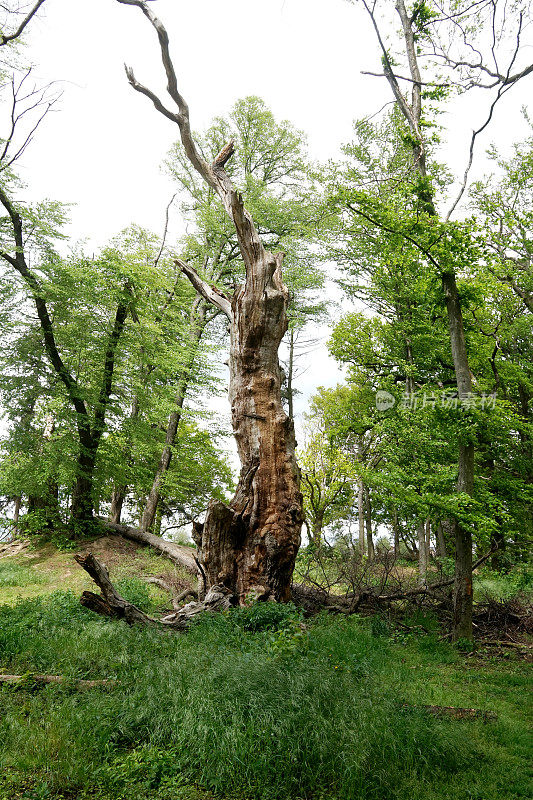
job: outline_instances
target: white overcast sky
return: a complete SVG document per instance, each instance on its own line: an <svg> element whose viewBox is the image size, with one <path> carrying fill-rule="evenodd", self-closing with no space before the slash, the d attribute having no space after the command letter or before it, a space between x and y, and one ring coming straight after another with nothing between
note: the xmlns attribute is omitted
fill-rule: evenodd
<svg viewBox="0 0 533 800"><path fill-rule="evenodd" d="M148 100L131 90L126 81L122 64L132 65L139 80L164 94L161 63L154 32L138 9L109 0L47 0L40 17L32 22L27 49L40 79L63 81L63 98L53 114L48 116L19 168L33 200L46 197L73 204L69 231L75 239L87 238L96 248L133 221L160 233L165 209L174 189L159 167L178 131L171 122L157 113ZM311 158L323 160L337 156L340 144L350 138L353 119L376 111L391 98L384 80L361 75L363 69L379 71L379 55L370 25L361 8L340 0L159 0L152 5L169 31L180 88L189 105L193 128L203 129L215 115L225 114L236 100L252 93L263 98L278 118L286 118L307 133ZM494 125L480 143L480 155L492 140L506 147L525 133L517 111L532 92L533 76L498 108ZM448 116L450 132L448 152L454 169L463 170L470 129L483 118L483 106L469 99ZM340 375L322 347L303 378L302 387L307 397L319 384L333 385Z"/></svg>

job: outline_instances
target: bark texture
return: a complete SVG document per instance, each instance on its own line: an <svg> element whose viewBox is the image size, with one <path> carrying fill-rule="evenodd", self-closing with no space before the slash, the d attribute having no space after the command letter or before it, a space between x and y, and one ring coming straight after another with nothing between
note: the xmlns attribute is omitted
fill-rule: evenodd
<svg viewBox="0 0 533 800"><path fill-rule="evenodd" d="M209 165L197 147L191 131L188 106L180 92L170 52L167 30L143 0L117 0L121 3L139 8L157 33L172 108L168 108L154 92L138 82L130 68L126 70L130 86L151 100L157 110L178 126L183 147L192 166L219 197L226 213L234 226L245 268L245 281L230 298L206 281L184 262L176 261L200 296L228 316L230 330L229 391L233 430L242 467L235 497L228 506L219 501L210 501L204 524L196 524L194 532L207 590L216 585L226 587L241 604L252 598L288 601L303 517L293 422L283 411L281 396L281 373L277 350L287 329L288 291L282 280L282 254L273 254L265 249L252 219L224 167L234 152L233 142L229 142Z"/></svg>
<svg viewBox="0 0 533 800"><path fill-rule="evenodd" d="M82 605L101 615L116 619L123 619L130 625L137 624L180 631L184 631L195 616L206 611L216 612L229 610L232 600L231 593L223 586L212 586L202 602L192 602L180 609L159 619L151 617L119 595L111 581L106 566L90 553L83 556L78 554L74 556L78 564L86 571L101 590L100 595L88 591L84 591L80 600Z"/></svg>
<svg viewBox="0 0 533 800"><path fill-rule="evenodd" d="M196 526L195 535L209 586L221 583L231 589L243 603L250 594L259 599L273 598L280 601L289 600L291 578L300 541L300 531L303 519L298 467L296 463L293 421L284 413L281 397L281 372L278 359L278 348L287 326L286 312L288 293L281 276L281 257L267 252L261 246L250 268L245 285L238 288L233 298L230 319L230 373L229 396L234 434L242 467L235 497L228 507L219 501L211 501L204 524Z"/></svg>

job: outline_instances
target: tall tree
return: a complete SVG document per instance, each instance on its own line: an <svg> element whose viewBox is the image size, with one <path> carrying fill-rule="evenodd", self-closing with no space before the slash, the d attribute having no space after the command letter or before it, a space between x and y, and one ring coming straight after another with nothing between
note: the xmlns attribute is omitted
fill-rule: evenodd
<svg viewBox="0 0 533 800"><path fill-rule="evenodd" d="M196 137L197 145L202 152L218 152L229 139L234 140L235 152L229 168L232 180L238 184L247 207L254 219L266 246L270 249L282 248L285 254L284 267L285 279L291 295L290 318L301 327L324 308L311 295L324 283L321 270L309 268L306 235L311 223L307 168L302 134L285 121L277 122L272 113L258 97L247 97L237 102L227 118L216 118L206 133ZM182 258L208 283L223 292L230 291L243 279L244 268L235 229L211 188L193 168L179 142L172 149L166 162L168 171L177 184L182 216L190 224L190 230L179 246ZM141 528L145 530L150 528L154 520L160 495L160 486L171 463L173 443L177 437L200 343L220 313L199 295L192 304L189 324L190 360L185 366L175 394L175 406L168 419L166 439L151 489L142 515Z"/></svg>
<svg viewBox="0 0 533 800"><path fill-rule="evenodd" d="M209 164L198 149L191 132L188 107L179 91L175 71L170 55L168 33L149 6L140 0L117 0L138 7L157 32L167 81L167 89L174 106L171 110L149 89L138 82L130 68L126 71L131 86L149 98L158 110L179 127L181 141L191 165L219 198L234 227L245 266L245 283L237 288L231 298L202 279L190 265L180 260L180 267L199 294L227 317L230 329L230 381L229 396L232 413L232 423L242 467L236 494L229 507L218 501L211 502L203 525L196 525L196 537L208 585L223 584L243 603L251 595L265 599L288 600L293 569L298 548L303 514L293 424L283 410L281 396L281 373L278 358L278 348L287 328L288 291L283 282L281 268L283 256L266 250L256 226L225 168L234 151L234 142L229 142Z"/></svg>
<svg viewBox="0 0 533 800"><path fill-rule="evenodd" d="M401 26L401 52L392 54L385 42L384 28L389 20L377 3L361 2L369 15L379 45L384 76L388 82L398 109L408 129L406 140L412 151L411 171L418 177L414 187L421 222L426 218L428 230L432 230L431 244L421 242L416 228L404 229L401 233L407 241L415 244L432 264L440 277L447 313L450 345L459 400L467 401L473 392L472 376L465 338L462 302L457 283L457 271L464 267L451 247L439 251L439 242L454 236L448 221L465 190L472 161L476 138L490 122L497 102L516 82L533 70L529 66L512 72L517 59L526 9L519 10L516 16L516 41L506 59L506 71L489 69L479 49L479 63L473 64L459 52L463 42L465 49L473 46L472 14L480 27L489 22L495 33L492 48L492 56L509 28L510 20L500 14L493 3L482 4L474 12L471 6L464 8L451 4L439 9L426 2L416 3L410 11L403 0L398 0L395 7ZM467 71L469 81L490 76L492 83L487 88L495 91L486 121L472 135L466 172L459 193L449 212L442 215L438 205L437 189L428 171L429 147L424 101L428 98L442 97L445 83L427 68L423 76L419 62L424 46L428 55L448 67ZM455 545L456 549L455 568L453 634L455 638L472 637L472 531L462 524L459 517L454 517ZM473 493L474 473L475 432L473 431L459 442L457 494L468 496ZM409 94L404 93L401 85L405 81L410 87ZM443 35L448 36L446 46L442 48ZM398 66L396 58L402 58L403 66ZM478 48L484 44L477 41Z"/></svg>

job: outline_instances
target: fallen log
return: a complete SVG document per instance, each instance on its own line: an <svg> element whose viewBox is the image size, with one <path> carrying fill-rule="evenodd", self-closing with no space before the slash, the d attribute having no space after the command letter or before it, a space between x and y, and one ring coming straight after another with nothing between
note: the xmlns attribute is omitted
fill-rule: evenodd
<svg viewBox="0 0 533 800"><path fill-rule="evenodd" d="M84 591L80 599L82 605L101 615L116 619L123 619L130 625L139 624L147 626L153 626L168 630L181 631L185 630L195 616L206 611L215 612L226 611L233 603L233 597L226 587L218 585L212 586L207 593L203 601L189 603L182 608L159 619L147 615L140 609L120 596L111 582L107 568L93 554L89 553L85 555L77 554L74 557L76 561L91 577L101 591L101 596L89 591Z"/></svg>
<svg viewBox="0 0 533 800"><path fill-rule="evenodd" d="M161 537L142 530L138 528L112 522L99 516L98 520L109 533L123 537L142 545L148 546L153 548L164 555L170 560L177 565L183 567L193 574L197 576L198 570L195 558L196 552L193 548L188 547L166 540Z"/></svg>
<svg viewBox="0 0 533 800"><path fill-rule="evenodd" d="M0 683L29 685L33 687L41 685L58 684L68 680L64 676L58 675L49 675L30 673L23 675L0 674ZM109 679L91 680L79 679L74 682L77 689L89 689L97 687L104 687L113 688L117 683L117 681Z"/></svg>

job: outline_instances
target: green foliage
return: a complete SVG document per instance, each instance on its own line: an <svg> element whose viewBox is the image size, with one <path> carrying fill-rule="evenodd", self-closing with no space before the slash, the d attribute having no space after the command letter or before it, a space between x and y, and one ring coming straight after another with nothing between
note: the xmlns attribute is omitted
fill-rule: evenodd
<svg viewBox="0 0 533 800"><path fill-rule="evenodd" d="M255 602L248 606L232 609L228 612L229 620L243 630L255 633L261 631L281 629L286 624L292 621L299 621L301 618L301 613L295 606L290 603L283 604L271 602Z"/></svg>

